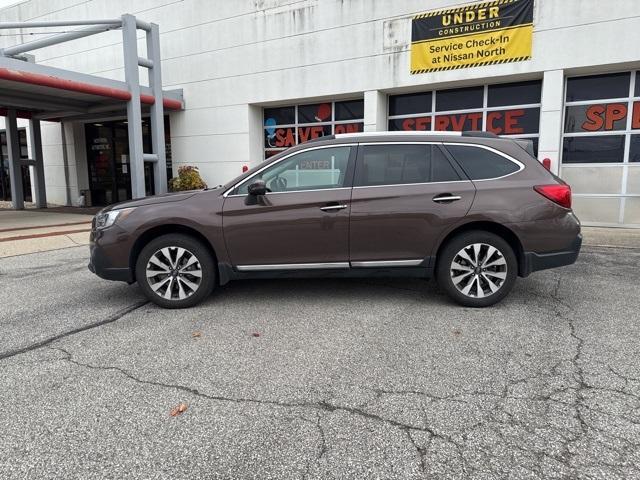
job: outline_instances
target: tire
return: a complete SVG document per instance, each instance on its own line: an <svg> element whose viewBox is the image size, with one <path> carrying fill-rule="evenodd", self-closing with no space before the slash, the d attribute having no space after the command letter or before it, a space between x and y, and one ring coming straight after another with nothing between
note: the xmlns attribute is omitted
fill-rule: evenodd
<svg viewBox="0 0 640 480"><path fill-rule="evenodd" d="M182 234L168 234L159 237L148 243L141 251L136 263L136 277L141 289L149 300L162 307L172 309L193 307L212 294L216 281L216 271L213 257L207 247L193 237ZM148 275L153 273L157 275Z"/></svg>
<svg viewBox="0 0 640 480"><path fill-rule="evenodd" d="M460 305L478 308L486 307L496 304L506 297L515 283L517 272L517 260L514 252L510 245L498 235L484 231L469 231L452 238L444 247L437 260L436 275L438 285L446 292L448 296Z"/></svg>

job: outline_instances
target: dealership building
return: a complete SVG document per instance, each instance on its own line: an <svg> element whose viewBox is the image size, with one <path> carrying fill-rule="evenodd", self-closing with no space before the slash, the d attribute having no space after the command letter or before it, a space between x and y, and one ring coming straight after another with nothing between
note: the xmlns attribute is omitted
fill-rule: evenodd
<svg viewBox="0 0 640 480"><path fill-rule="evenodd" d="M320 136L338 133L393 130L483 130L532 141L536 156L573 187L574 209L585 225L640 227L640 3L636 0L530 0L531 14L512 27L507 16L491 18L491 8L510 8L524 0L501 0L468 4L454 0L138 0L28 0L0 10L0 22L55 22L121 18L126 13L159 26L162 89L166 92L163 127L167 176L175 175L180 165L196 165L209 186L223 183L286 148ZM60 98L82 107L73 114L39 113L46 196L48 203L76 205L82 196L86 204L103 205L138 196L131 184L132 161L126 109L88 107L92 96L74 98L61 89ZM103 86L115 81L127 88L121 29L106 27L104 33L38 49L19 59L27 69L42 68L76 73ZM74 29L69 27L17 28L2 31L0 49ZM522 26L529 28L530 41L507 61L502 61L501 39ZM3 162L0 171L0 200L11 200L11 170L8 165L4 117L0 117ZM21 157L32 158L31 111L27 108L17 121ZM467 26L491 23L507 31L493 43ZM34 167L26 162L22 167L25 200L31 200L36 189ZM142 105L142 133L145 152L152 146L151 111ZM158 170L144 163L144 189L147 194L158 192ZM0 76L0 113L15 107L2 91L21 79ZM416 19L443 23L437 28L426 28L435 38L416 37ZM417 48L439 56L439 66L417 66ZM41 92L33 85L23 93L33 103ZM465 65L465 49L484 58ZM140 83L147 85L145 66L140 67ZM55 96L50 84L46 92L49 100ZM455 39L444 44L438 36ZM145 37L138 31L140 48Z"/></svg>

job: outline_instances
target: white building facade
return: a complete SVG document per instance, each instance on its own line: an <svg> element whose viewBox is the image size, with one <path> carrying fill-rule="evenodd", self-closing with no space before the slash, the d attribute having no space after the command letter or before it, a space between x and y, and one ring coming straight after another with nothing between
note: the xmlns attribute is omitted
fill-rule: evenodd
<svg viewBox="0 0 640 480"><path fill-rule="evenodd" d="M588 225L640 227L640 3L636 0L534 0L532 59L525 61L420 74L410 74L411 18L421 12L464 5L454 0L140 0L29 0L0 11L0 22L112 18L128 13L160 25L163 89L183 89L185 109L168 115L165 130L173 175L181 165L196 165L209 186L225 182L269 156L292 145L322 135L353 131L482 129L533 140L538 159L550 158L552 170L573 186L575 212ZM126 131L122 118L96 118L87 122L43 122L43 142L48 202L59 204L75 203L83 190L96 206L127 198ZM121 35L117 31L35 51L35 63L123 80ZM0 38L0 48L27 40L28 30Z"/></svg>

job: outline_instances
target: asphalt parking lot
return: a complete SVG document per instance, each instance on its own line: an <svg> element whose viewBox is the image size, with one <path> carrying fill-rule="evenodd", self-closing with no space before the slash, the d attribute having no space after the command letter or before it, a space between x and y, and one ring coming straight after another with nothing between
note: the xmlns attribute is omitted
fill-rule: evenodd
<svg viewBox="0 0 640 480"><path fill-rule="evenodd" d="M178 478L324 478L437 479L541 478L619 479L640 478L640 305L640 249L587 248L576 265L520 279L510 297L493 309L475 310L453 306L432 282L417 280L332 280L237 282L219 289L205 304L187 311L165 311L145 302L137 287L103 281L86 271L87 246L0 259L0 406L0 479ZM187 410L173 417L169 413L183 402Z"/></svg>

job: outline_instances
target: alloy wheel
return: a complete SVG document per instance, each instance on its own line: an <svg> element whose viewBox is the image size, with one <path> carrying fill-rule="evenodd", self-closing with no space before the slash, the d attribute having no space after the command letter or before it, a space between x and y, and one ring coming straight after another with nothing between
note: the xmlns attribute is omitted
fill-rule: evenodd
<svg viewBox="0 0 640 480"><path fill-rule="evenodd" d="M499 291L504 284L507 277L507 263L502 252L494 246L484 243L473 243L462 248L453 258L450 268L450 276L453 284L463 295L474 298L482 298L490 296Z"/></svg>
<svg viewBox="0 0 640 480"><path fill-rule="evenodd" d="M150 258L146 267L146 279L151 289L159 296L167 300L184 300L196 292L202 282L202 268L199 260L192 252L184 248L175 246L169 246L157 250Z"/></svg>

